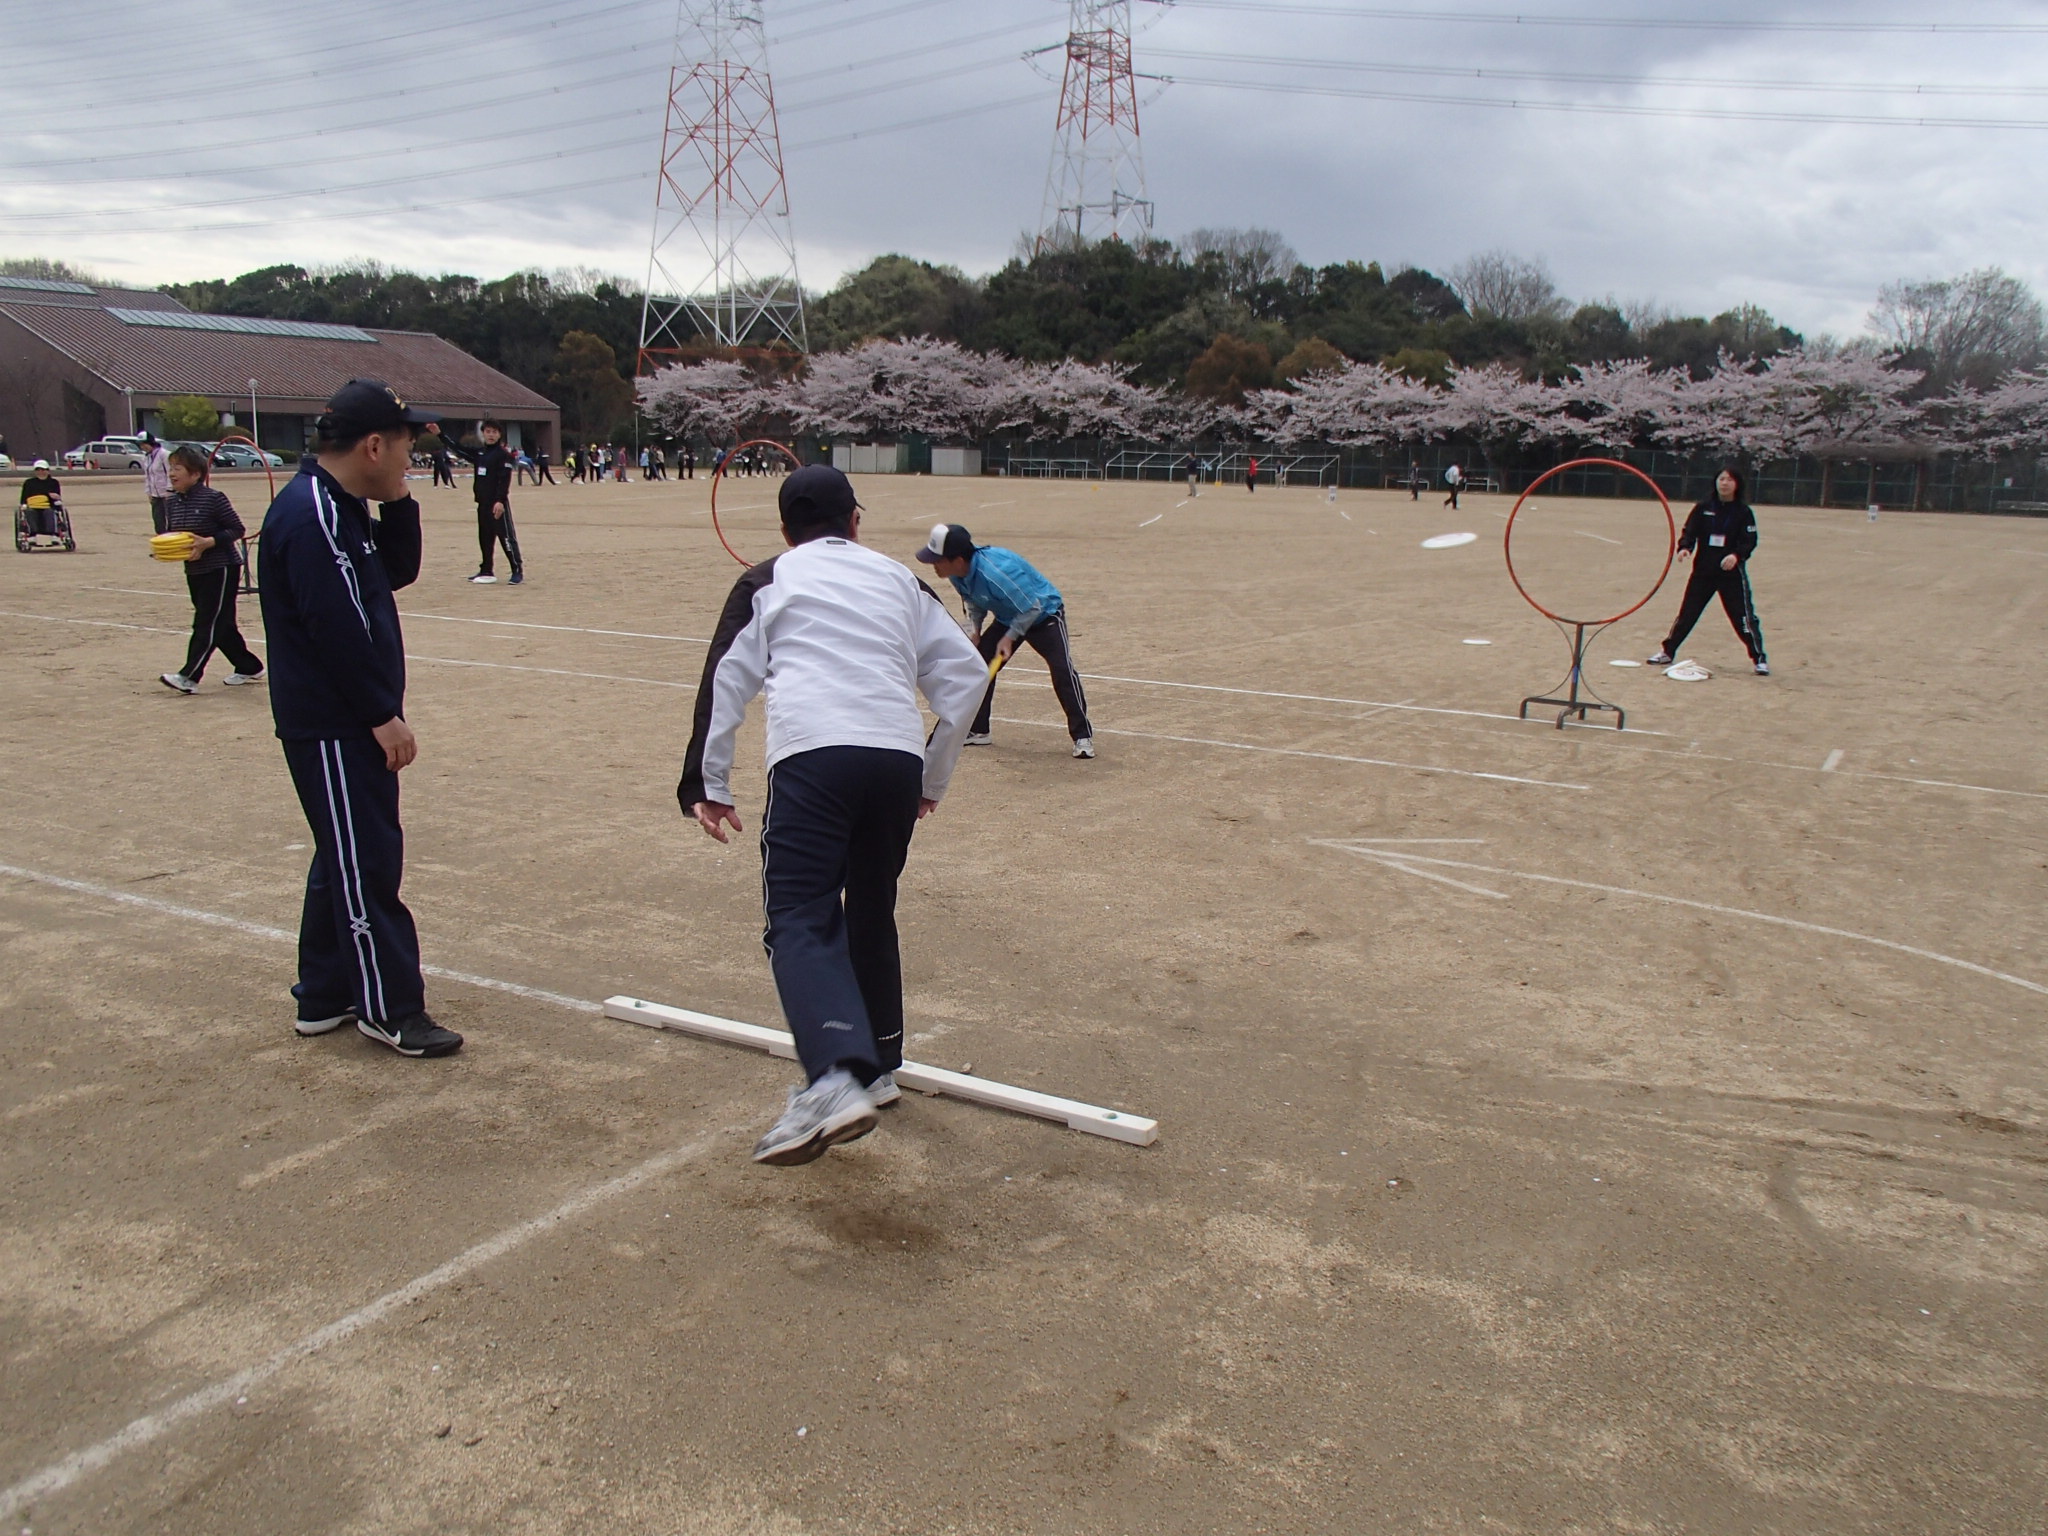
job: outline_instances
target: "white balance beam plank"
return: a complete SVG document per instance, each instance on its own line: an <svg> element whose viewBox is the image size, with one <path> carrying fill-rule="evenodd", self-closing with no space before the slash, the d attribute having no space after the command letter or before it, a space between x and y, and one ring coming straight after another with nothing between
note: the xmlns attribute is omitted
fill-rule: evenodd
<svg viewBox="0 0 2048 1536"><path fill-rule="evenodd" d="M894 1073L899 1085L930 1094L942 1094L1063 1123L1072 1129L1144 1147L1157 1140L1157 1120L907 1061ZM607 1018L689 1033L765 1051L783 1059L797 1059L793 1037L787 1032L633 998L613 996L602 1007Z"/></svg>

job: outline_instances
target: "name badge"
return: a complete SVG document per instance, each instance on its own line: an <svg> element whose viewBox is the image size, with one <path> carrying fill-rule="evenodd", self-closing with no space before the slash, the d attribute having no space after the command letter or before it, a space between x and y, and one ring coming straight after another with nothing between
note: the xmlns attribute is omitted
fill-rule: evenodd
<svg viewBox="0 0 2048 1536"><path fill-rule="evenodd" d="M1712 535L1709 539L1709 545L1716 548L1724 546L1726 541L1725 536L1719 535Z"/></svg>

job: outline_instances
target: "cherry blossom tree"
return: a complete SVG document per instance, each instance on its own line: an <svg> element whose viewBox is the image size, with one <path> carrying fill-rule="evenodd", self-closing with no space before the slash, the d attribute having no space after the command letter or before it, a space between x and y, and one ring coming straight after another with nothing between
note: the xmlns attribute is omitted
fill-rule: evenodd
<svg viewBox="0 0 2048 1536"><path fill-rule="evenodd" d="M798 428L833 435L921 433L940 438L981 437L1029 418L1016 363L1002 356L973 353L950 341L923 338L872 341L851 352L814 355L808 373L787 391L788 408Z"/></svg>
<svg viewBox="0 0 2048 1536"><path fill-rule="evenodd" d="M764 384L740 362L715 360L686 365L671 365L640 381L638 391L641 407L651 418L676 435L700 435L712 442L733 442L756 431L777 410L780 390Z"/></svg>
<svg viewBox="0 0 2048 1536"><path fill-rule="evenodd" d="M1016 386L1019 404L1035 425L1054 438L1144 438L1171 424L1162 395L1129 379L1128 370L1118 363L1091 364L1069 360L1054 364L1028 365L1020 368Z"/></svg>

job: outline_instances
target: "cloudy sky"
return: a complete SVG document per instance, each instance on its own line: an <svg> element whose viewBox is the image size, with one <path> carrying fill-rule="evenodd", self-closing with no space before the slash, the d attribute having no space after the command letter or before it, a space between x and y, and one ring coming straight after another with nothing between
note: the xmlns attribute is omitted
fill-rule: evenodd
<svg viewBox="0 0 2048 1536"><path fill-rule="evenodd" d="M2043 185L2048 129L2048 8L2034 0L1530 0L1518 19L1490 0L1376 6L1330 0L1135 0L1143 137L1158 233L1246 224L1278 229L1310 263L1356 258L1442 269L1495 246L1546 259L1563 291L1709 313L1751 300L1805 332L1856 333L1880 283L2000 264L2048 292ZM436 7L201 0L0 0L10 89L9 131L0 138L0 256L52 255L137 284L358 259L492 277L523 267L587 267L644 277L675 0L450 0ZM1056 64L1023 57L1065 36L1065 0L763 0L804 283L814 288L888 250L990 271L1038 221L1058 95Z"/></svg>

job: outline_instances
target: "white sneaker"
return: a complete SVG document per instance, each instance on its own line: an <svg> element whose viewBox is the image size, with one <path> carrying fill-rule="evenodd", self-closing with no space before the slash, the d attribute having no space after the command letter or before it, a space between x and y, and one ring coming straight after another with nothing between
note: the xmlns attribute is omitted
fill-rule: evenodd
<svg viewBox="0 0 2048 1536"><path fill-rule="evenodd" d="M160 681L166 686L183 694L192 695L197 691L197 685L181 674L173 673L160 674Z"/></svg>
<svg viewBox="0 0 2048 1536"><path fill-rule="evenodd" d="M473 584L496 584L498 579L493 575L480 572L468 579Z"/></svg>
<svg viewBox="0 0 2048 1536"><path fill-rule="evenodd" d="M1667 666L1672 664L1674 660L1673 656L1661 648L1657 653L1650 657L1645 659L1645 665L1654 666Z"/></svg>
<svg viewBox="0 0 2048 1536"><path fill-rule="evenodd" d="M1072 747L1072 756L1076 759L1093 759L1096 755L1094 746L1091 736L1074 739Z"/></svg>
<svg viewBox="0 0 2048 1536"><path fill-rule="evenodd" d="M902 1097L901 1090L895 1080L892 1072L882 1072L868 1085L867 1092L870 1103L877 1108L896 1102Z"/></svg>
<svg viewBox="0 0 2048 1536"><path fill-rule="evenodd" d="M779 1166L794 1166L814 1160L836 1143L857 1139L876 1128L876 1110L866 1090L844 1068L834 1068L806 1088L790 1090L787 1106L773 1128L755 1145L753 1161Z"/></svg>
<svg viewBox="0 0 2048 1536"><path fill-rule="evenodd" d="M262 682L265 678L263 673L248 674L237 672L232 672L223 680L225 685L230 686L248 685Z"/></svg>
<svg viewBox="0 0 2048 1536"><path fill-rule="evenodd" d="M980 746L992 744L992 732L970 732L965 739L965 746Z"/></svg>
<svg viewBox="0 0 2048 1536"><path fill-rule="evenodd" d="M329 1018L311 1020L303 1018L296 1019L294 1026L296 1033L302 1036L311 1037L326 1034L356 1020L353 1011L349 1010Z"/></svg>

